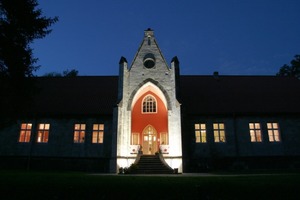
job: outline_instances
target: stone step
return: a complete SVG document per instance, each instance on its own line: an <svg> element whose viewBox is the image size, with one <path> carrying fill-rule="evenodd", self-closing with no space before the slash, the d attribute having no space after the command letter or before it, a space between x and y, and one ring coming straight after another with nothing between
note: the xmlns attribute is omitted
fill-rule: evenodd
<svg viewBox="0 0 300 200"><path fill-rule="evenodd" d="M173 169L172 169L168 166L165 165L160 159L159 155L141 155L138 163L137 163L129 169L129 173L136 174L174 174Z"/></svg>

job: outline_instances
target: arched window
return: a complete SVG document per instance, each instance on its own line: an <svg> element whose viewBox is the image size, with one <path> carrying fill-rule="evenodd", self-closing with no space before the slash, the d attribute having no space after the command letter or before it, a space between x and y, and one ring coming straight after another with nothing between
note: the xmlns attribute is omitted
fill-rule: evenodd
<svg viewBox="0 0 300 200"><path fill-rule="evenodd" d="M156 100L153 96L149 95L145 97L142 104L142 112L145 113L156 113L157 111L157 105Z"/></svg>

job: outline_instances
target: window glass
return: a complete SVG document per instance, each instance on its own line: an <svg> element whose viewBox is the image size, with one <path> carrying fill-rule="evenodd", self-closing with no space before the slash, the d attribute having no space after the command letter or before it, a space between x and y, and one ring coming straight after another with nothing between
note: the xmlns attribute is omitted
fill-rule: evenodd
<svg viewBox="0 0 300 200"><path fill-rule="evenodd" d="M30 142L31 133L32 125L31 123L23 123L22 122L21 127L19 138L19 142L22 143L26 143Z"/></svg>
<svg viewBox="0 0 300 200"><path fill-rule="evenodd" d="M75 124L74 127L74 143L84 143L85 139L85 131L86 125L84 124Z"/></svg>
<svg viewBox="0 0 300 200"><path fill-rule="evenodd" d="M194 125L195 129L195 139L196 143L206 143L207 139L206 141L206 124L202 123L200 124L196 124Z"/></svg>
<svg viewBox="0 0 300 200"><path fill-rule="evenodd" d="M164 132L162 133L160 133L160 143L166 145L168 144L168 134Z"/></svg>
<svg viewBox="0 0 300 200"><path fill-rule="evenodd" d="M262 142L262 138L261 129L260 123L249 123L249 127L250 139L251 142Z"/></svg>
<svg viewBox="0 0 300 200"><path fill-rule="evenodd" d="M225 129L225 124L223 123L215 123L213 124L214 134L214 141L218 143L220 143L218 142L222 143L226 142Z"/></svg>
<svg viewBox="0 0 300 200"><path fill-rule="evenodd" d="M143 105L142 110L143 113L156 113L157 111L157 106L156 99L151 95L149 95L145 97L142 104Z"/></svg>
<svg viewBox="0 0 300 200"><path fill-rule="evenodd" d="M269 142L279 142L281 141L280 136L279 126L278 123L267 123L268 132Z"/></svg>
<svg viewBox="0 0 300 200"><path fill-rule="evenodd" d="M104 137L104 124L93 124L92 139L92 143L103 143Z"/></svg>
<svg viewBox="0 0 300 200"><path fill-rule="evenodd" d="M138 145L139 143L139 133L132 133L132 145Z"/></svg>
<svg viewBox="0 0 300 200"><path fill-rule="evenodd" d="M46 124L42 123L38 125L38 129L37 140L38 143L46 143L48 142L49 134L50 124Z"/></svg>

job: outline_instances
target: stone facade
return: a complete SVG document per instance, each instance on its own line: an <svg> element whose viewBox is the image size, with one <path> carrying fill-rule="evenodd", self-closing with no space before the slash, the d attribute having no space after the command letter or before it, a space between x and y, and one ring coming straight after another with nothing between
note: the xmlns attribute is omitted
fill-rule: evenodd
<svg viewBox="0 0 300 200"><path fill-rule="evenodd" d="M1 149L0 153L1 159L0 166L4 167L7 165L13 164L11 167L19 169L26 168L40 169L40 168L57 170L55 169L64 169L68 168L72 170L109 171L109 162L111 158L111 152L112 138L110 134L105 134L103 140L106 141L102 144L92 144L92 128L93 124L105 124L104 132L111 133L112 131L112 118L108 118L103 116L98 118L88 118L84 117L72 118L28 118L20 120L12 125L1 130L1 135L2 137L0 141ZM50 124L50 131L49 141L46 143L38 143L37 138L38 130L37 126L41 123L45 123ZM86 125L84 143L74 143L74 124L78 123ZM28 123L32 124L32 129L30 137L30 142L19 142L21 123ZM13 161L12 164L8 162Z"/></svg>
<svg viewBox="0 0 300 200"><path fill-rule="evenodd" d="M171 68L168 66L159 48L153 34L153 30L146 30L145 32L143 41L133 61L132 65L128 68L126 60L121 60L120 65L120 80L121 80L119 88L122 92L118 106L117 154L118 162L118 167L125 167L134 162L136 156L130 154L131 123L132 108L136 99L144 92L151 91L157 94L165 102L168 112L169 155L165 157L166 161L174 168L178 168L181 173L182 171L181 124L180 104L176 98L175 71L175 66L173 62ZM149 61L153 66L148 67L145 63Z"/></svg>
<svg viewBox="0 0 300 200"><path fill-rule="evenodd" d="M184 150L183 154L184 162L184 166L188 171L197 172L202 172L213 169L225 170L248 169L291 169L300 167L299 162L300 149L296 147L300 145L299 131L300 117L292 116L267 116L238 115L234 116L199 116L183 120L184 125L182 128L183 132L190 134L183 135L183 142ZM225 123L226 143L215 143L214 138L213 123L220 122ZM205 123L207 127L207 143L195 143L194 124ZM267 123L276 122L280 125L280 142L269 142ZM251 142L249 130L249 124L254 122L260 124L262 137L262 142Z"/></svg>

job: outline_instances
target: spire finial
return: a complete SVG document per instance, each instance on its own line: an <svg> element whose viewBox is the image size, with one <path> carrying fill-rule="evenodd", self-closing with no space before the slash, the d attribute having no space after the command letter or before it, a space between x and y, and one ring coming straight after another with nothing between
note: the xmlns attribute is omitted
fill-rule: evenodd
<svg viewBox="0 0 300 200"><path fill-rule="evenodd" d="M153 37L154 35L154 30L153 30L150 28L149 28L143 32L145 32L145 37Z"/></svg>

